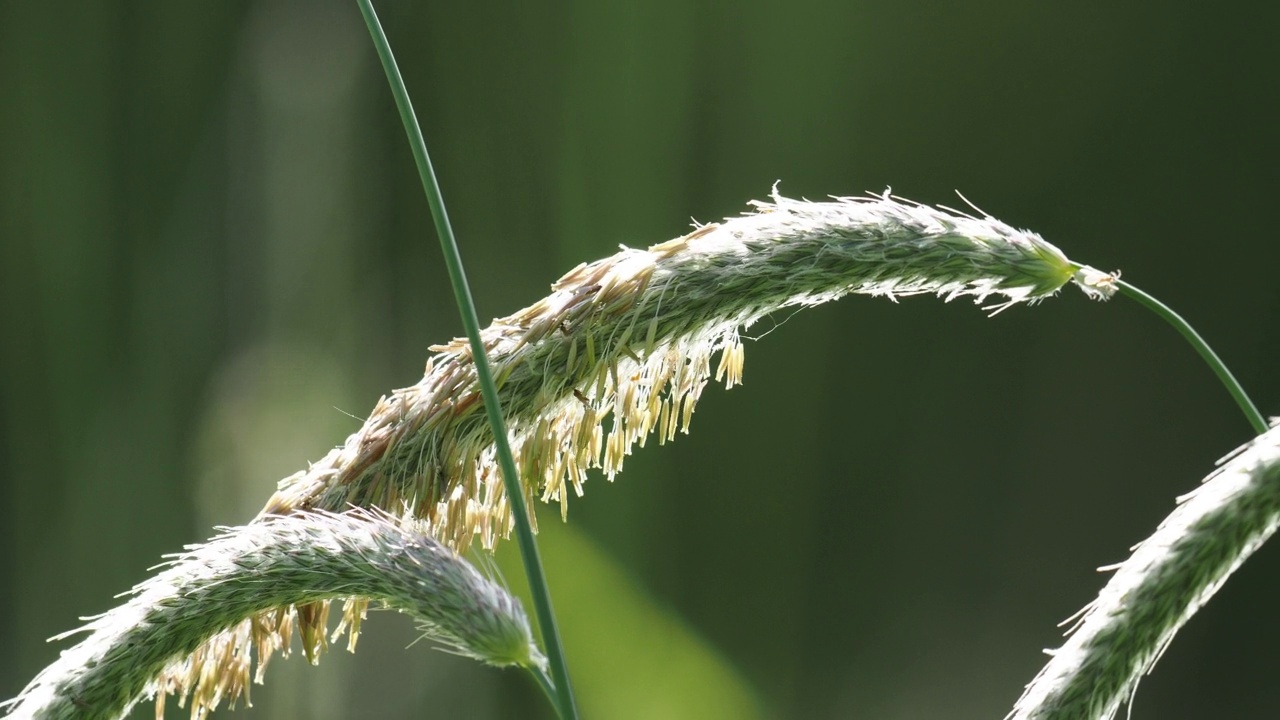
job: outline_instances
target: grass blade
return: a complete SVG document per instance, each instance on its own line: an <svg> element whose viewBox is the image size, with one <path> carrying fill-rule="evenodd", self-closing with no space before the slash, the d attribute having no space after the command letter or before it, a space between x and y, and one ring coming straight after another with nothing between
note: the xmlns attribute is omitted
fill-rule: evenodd
<svg viewBox="0 0 1280 720"><path fill-rule="evenodd" d="M383 65L405 128L433 217L463 324L470 343L486 411L494 436L503 482L514 519L518 541L555 685L558 712L564 720L577 718L576 705L546 582L514 461L510 449L495 386L481 338L478 318L463 268L461 258L421 130L390 47L370 0L357 0Z"/></svg>

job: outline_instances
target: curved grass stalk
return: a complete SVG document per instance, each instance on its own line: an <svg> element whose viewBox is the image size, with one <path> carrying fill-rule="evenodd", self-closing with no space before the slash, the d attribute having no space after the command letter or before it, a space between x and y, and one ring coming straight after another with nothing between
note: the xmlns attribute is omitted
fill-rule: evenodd
<svg viewBox="0 0 1280 720"><path fill-rule="evenodd" d="M258 651L257 681L275 650L288 654L294 607L300 614L331 598L356 597L351 613L358 624L370 599L416 617L423 634L456 652L495 666L522 666L540 676L547 663L533 643L530 627L518 600L427 534L419 523L399 521L382 513L356 510L345 514L310 512L275 518L230 530L175 557L163 572L134 588L128 603L90 620L85 627L59 637L87 631L88 637L65 652L11 701L10 718L89 719L122 717L143 696L158 695L157 715L162 716L165 694L192 695L192 718L202 718L225 697L233 704L241 693L248 701L251 647ZM323 618L314 624L299 623L305 653L312 659L325 642ZM235 628L220 644L206 642L225 628ZM358 625L352 625L352 650Z"/></svg>
<svg viewBox="0 0 1280 720"><path fill-rule="evenodd" d="M1256 433L1261 434L1267 431L1268 425L1265 419L1231 372L1212 349L1191 326L1189 323L1165 304L1136 287L1124 281L1119 281L1117 276L1116 284L1121 292L1133 298L1172 325L1196 350L1210 367L1236 403Z"/></svg>
<svg viewBox="0 0 1280 720"><path fill-rule="evenodd" d="M1150 671L1184 623L1215 594L1227 578L1280 527L1280 427L1275 427L1236 451L1199 488L1179 499L1179 506L1161 524L1154 534L1137 546L1130 558L1116 567L1115 574L1094 601L1082 611L1064 647L1051 652L1052 658L1029 685L1009 716L1011 720L1101 720L1114 718L1121 704L1131 700L1141 677Z"/></svg>

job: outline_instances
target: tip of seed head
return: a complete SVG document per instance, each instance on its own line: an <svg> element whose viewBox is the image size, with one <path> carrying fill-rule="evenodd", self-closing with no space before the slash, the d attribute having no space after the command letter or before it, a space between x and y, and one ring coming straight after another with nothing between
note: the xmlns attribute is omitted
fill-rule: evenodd
<svg viewBox="0 0 1280 720"><path fill-rule="evenodd" d="M1081 266L1075 273L1072 280L1090 299L1102 301L1109 300L1119 289L1118 283L1120 276L1120 270L1109 273L1105 273L1089 266Z"/></svg>

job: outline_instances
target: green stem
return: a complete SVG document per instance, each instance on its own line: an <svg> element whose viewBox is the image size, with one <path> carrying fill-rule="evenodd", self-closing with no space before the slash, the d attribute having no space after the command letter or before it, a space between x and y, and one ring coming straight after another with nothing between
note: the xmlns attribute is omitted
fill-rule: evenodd
<svg viewBox="0 0 1280 720"><path fill-rule="evenodd" d="M1121 290L1174 326L1210 366L1236 402L1256 432L1260 435L1270 429L1267 422L1230 371L1217 355L1192 327L1179 315L1163 303L1127 282L1115 280Z"/></svg>
<svg viewBox="0 0 1280 720"><path fill-rule="evenodd" d="M533 676L539 687L543 692L553 707L557 706L557 696L555 686L547 674L545 670L535 665L531 665L527 668Z"/></svg>
<svg viewBox="0 0 1280 720"><path fill-rule="evenodd" d="M422 134L393 54L370 0L357 0L383 65L405 128L434 220L463 324L469 341L486 412L493 433L504 486L514 521L518 542L536 611L551 667L558 712L562 720L576 720L578 715L548 589L530 522L524 495L511 452L494 382L480 334L480 327L457 245Z"/></svg>

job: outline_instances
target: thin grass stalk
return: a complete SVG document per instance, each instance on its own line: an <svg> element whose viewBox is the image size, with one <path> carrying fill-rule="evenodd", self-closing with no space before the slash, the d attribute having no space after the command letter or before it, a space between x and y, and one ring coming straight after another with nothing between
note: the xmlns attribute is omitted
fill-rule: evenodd
<svg viewBox="0 0 1280 720"><path fill-rule="evenodd" d="M1133 298L1169 323L1191 344L1210 367L1227 390L1257 434L1262 434L1268 430L1268 423L1231 372L1212 349L1186 320L1162 302L1129 283L1121 280L1116 277L1116 284L1120 292Z"/></svg>
<svg viewBox="0 0 1280 720"><path fill-rule="evenodd" d="M376 47L402 119L434 220L459 311L471 349L479 387L495 442L494 447L516 531L524 567L540 628L550 661L556 692L556 707L562 720L576 720L578 714L562 643L516 465L511 452L499 399L480 334L480 326L457 244L421 130L389 43L370 1L358 0L359 6Z"/></svg>
<svg viewBox="0 0 1280 720"><path fill-rule="evenodd" d="M250 647L257 650L259 683L273 652L288 654L294 607L308 607L335 598L360 598L351 614L357 624L370 600L414 616L424 635L458 653L495 666L521 666L541 675L546 662L534 643L528 621L517 599L426 533L420 523L366 510L340 514L305 512L225 530L221 535L174 557L163 572L134 588L127 604L89 620L88 624L59 638L84 632L89 635L43 671L9 704L9 719L92 720L123 717L143 696L157 695L157 717L163 717L165 695L177 694L181 705L190 694L193 718L204 718L225 696L232 705L241 693L249 701ZM300 623L304 653L326 642ZM217 632L237 627L231 646L205 643ZM347 628L341 625L329 640L335 640ZM352 650L358 625L350 628ZM242 652L224 652L238 646Z"/></svg>
<svg viewBox="0 0 1280 720"><path fill-rule="evenodd" d="M1160 525L1156 532L1137 546L1129 559L1113 568L1116 572L1094 601L1080 612L1069 638L1033 680L1008 717L1012 720L1110 720L1123 703L1131 703L1141 677L1150 672L1178 631L1242 563L1280 527L1280 427L1274 427L1228 456L1199 488L1178 499L1179 505Z"/></svg>

